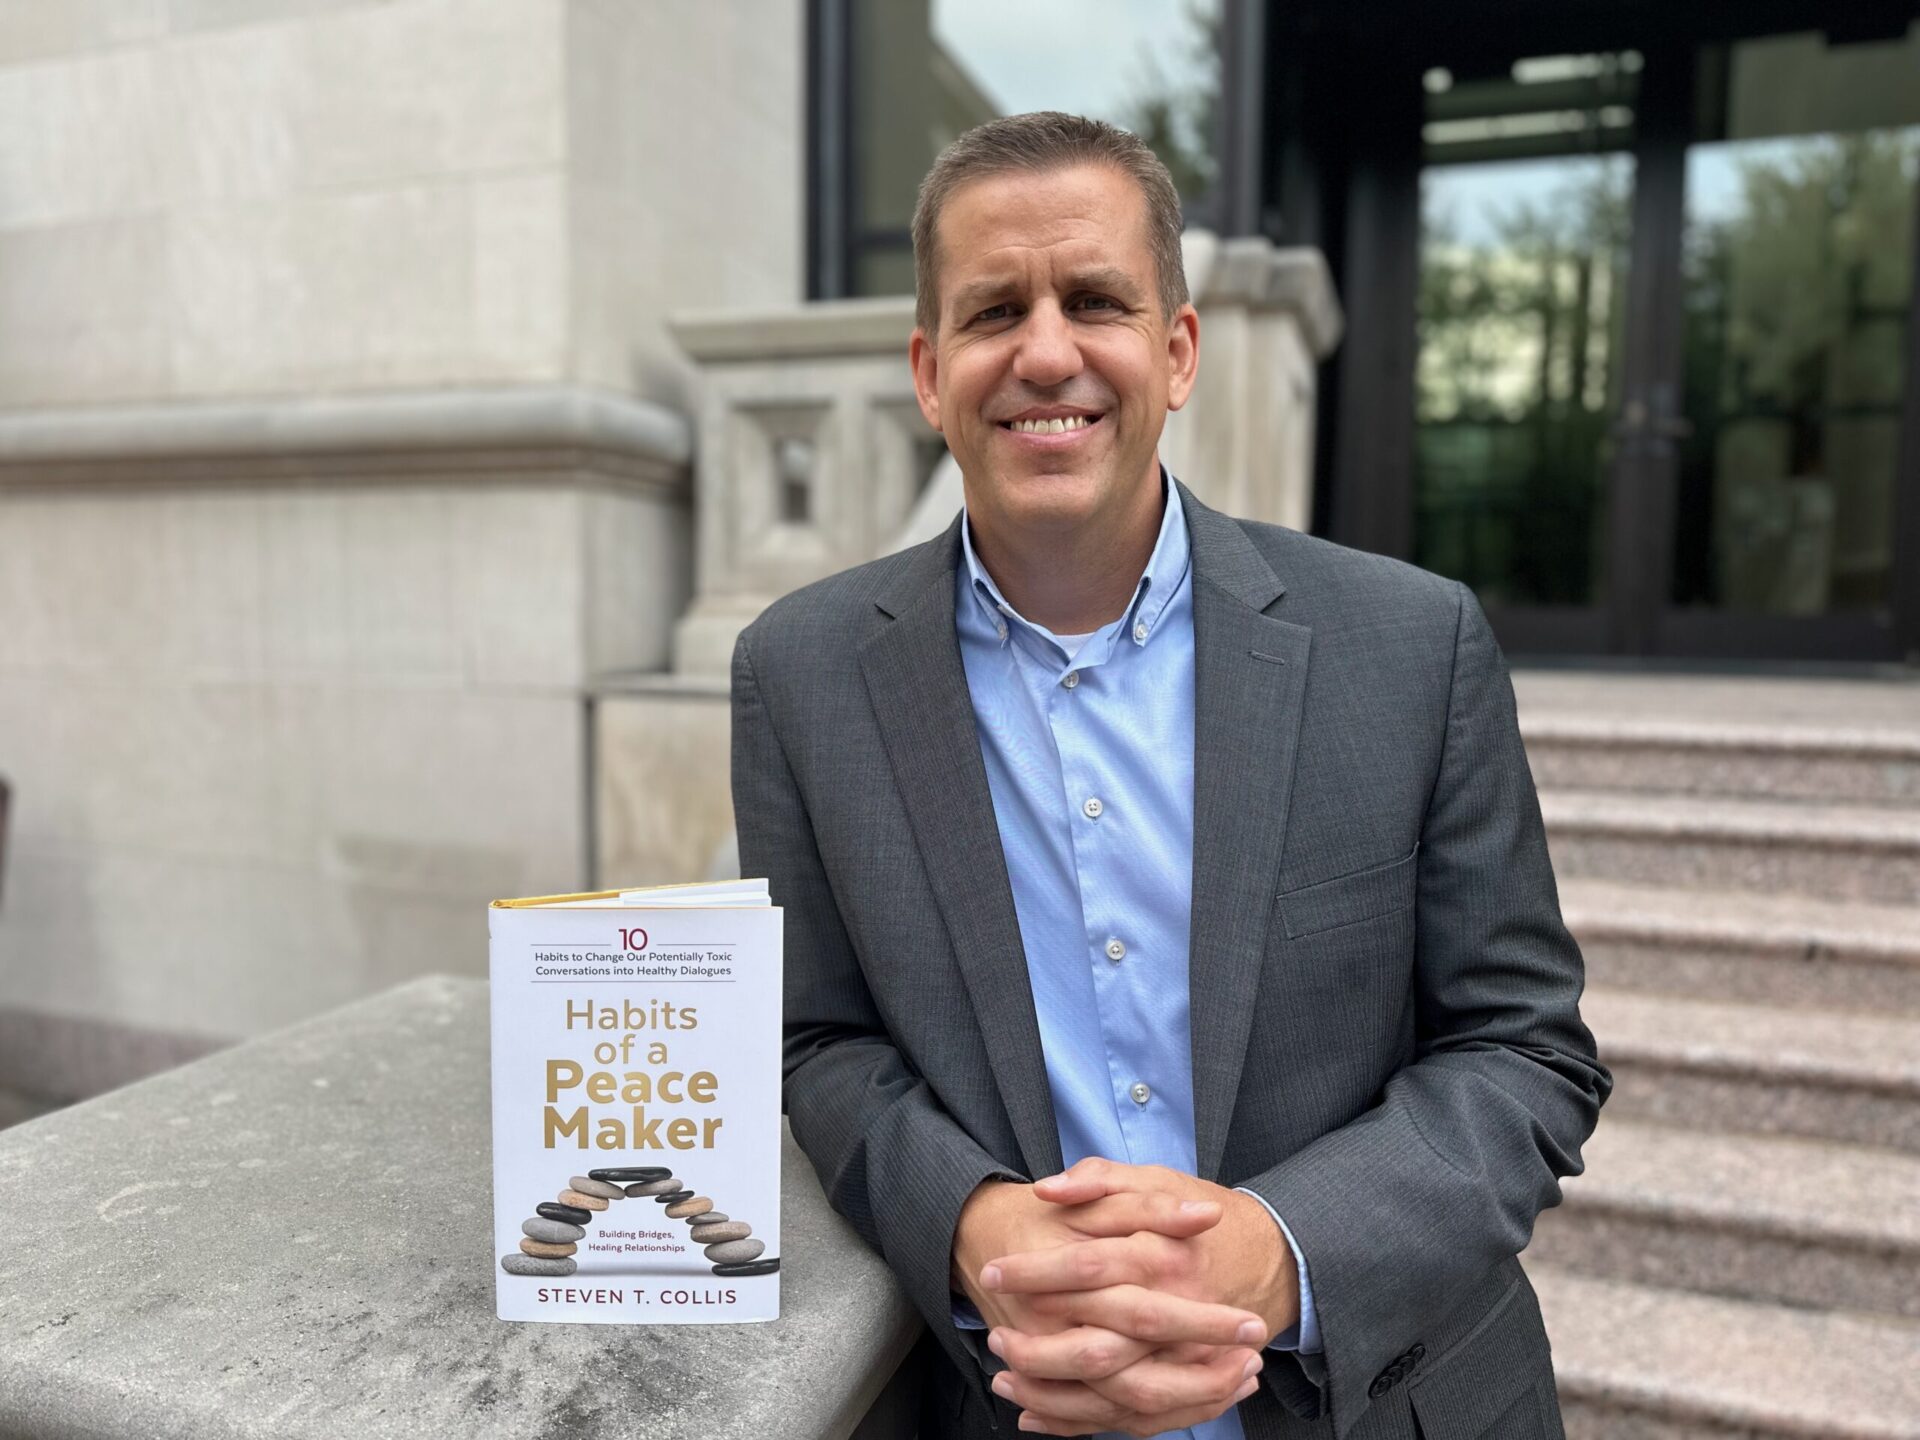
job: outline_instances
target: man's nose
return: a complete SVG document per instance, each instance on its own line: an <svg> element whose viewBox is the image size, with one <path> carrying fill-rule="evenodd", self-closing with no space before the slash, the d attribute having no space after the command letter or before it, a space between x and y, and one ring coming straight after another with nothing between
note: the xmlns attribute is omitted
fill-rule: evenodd
<svg viewBox="0 0 1920 1440"><path fill-rule="evenodd" d="M1014 366L1015 376L1024 382L1041 387L1057 385L1079 373L1082 367L1082 360L1072 324L1060 306L1050 301L1033 306L1022 326Z"/></svg>

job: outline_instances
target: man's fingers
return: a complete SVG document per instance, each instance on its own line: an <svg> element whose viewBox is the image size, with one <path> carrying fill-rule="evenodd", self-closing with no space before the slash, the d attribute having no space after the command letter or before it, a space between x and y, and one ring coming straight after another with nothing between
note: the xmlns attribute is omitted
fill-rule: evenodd
<svg viewBox="0 0 1920 1440"><path fill-rule="evenodd" d="M1087 1290L1118 1284L1153 1286L1178 1274L1182 1263L1178 1241L1149 1232L1114 1238L1093 1239L1001 1257L982 1269L981 1284L988 1291L1017 1294L1067 1290Z"/></svg>
<svg viewBox="0 0 1920 1440"><path fill-rule="evenodd" d="M1260 1384L1256 1378L1245 1382L1223 1403L1198 1407L1187 1411L1153 1416L1138 1414L1119 1416L1105 1427L1111 1430L1142 1437L1162 1435L1170 1431L1190 1429L1215 1418L1253 1394ZM1087 1423L1053 1418L1031 1410L1022 1410L1018 1425L1023 1432L1067 1436L1080 1436L1086 1433Z"/></svg>
<svg viewBox="0 0 1920 1440"><path fill-rule="evenodd" d="M1038 1379L1100 1381L1154 1352L1155 1345L1095 1326L1077 1326L1053 1334L1037 1335L1008 1327L990 1331L987 1346L1021 1374Z"/></svg>
<svg viewBox="0 0 1920 1440"><path fill-rule="evenodd" d="M1002 1371L993 1382L994 1391L1034 1415L1056 1433L1078 1433L1088 1428L1121 1429L1146 1434L1186 1427L1214 1417L1252 1390L1249 1383L1261 1367L1261 1359L1249 1349L1236 1347L1220 1351L1208 1362L1179 1364L1153 1356L1140 1360L1094 1388L1078 1382L1044 1379L1017 1371Z"/></svg>
<svg viewBox="0 0 1920 1440"><path fill-rule="evenodd" d="M1041 1179L1032 1187L1035 1196L1053 1203L1078 1204L1109 1194L1160 1188L1163 1177L1157 1167L1132 1166L1098 1157L1087 1157L1059 1174Z"/></svg>
<svg viewBox="0 0 1920 1440"><path fill-rule="evenodd" d="M1072 1325L1094 1325L1158 1345L1192 1342L1220 1345L1260 1345L1268 1338L1265 1322L1255 1313L1234 1307L1189 1299L1128 1283L1093 1290L1032 1293L1026 1303L1034 1313Z"/></svg>
<svg viewBox="0 0 1920 1440"><path fill-rule="evenodd" d="M1222 1402L1212 1403L1183 1412L1164 1413L1159 1415L1136 1415L1122 1418L1115 1427L1126 1433L1143 1437L1157 1436L1170 1431L1187 1430L1217 1417L1252 1395L1258 1388L1258 1379L1254 1378L1246 1381Z"/></svg>
<svg viewBox="0 0 1920 1440"><path fill-rule="evenodd" d="M1177 1193L1153 1191L1122 1191L1080 1203L1061 1217L1076 1229L1090 1236L1123 1236L1145 1230L1176 1238L1188 1238L1218 1225L1226 1212L1217 1201L1184 1198Z"/></svg>

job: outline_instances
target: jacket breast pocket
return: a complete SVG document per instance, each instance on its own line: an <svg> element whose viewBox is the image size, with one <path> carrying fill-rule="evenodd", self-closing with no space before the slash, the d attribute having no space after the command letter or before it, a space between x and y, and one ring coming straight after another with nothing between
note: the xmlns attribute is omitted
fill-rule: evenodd
<svg viewBox="0 0 1920 1440"><path fill-rule="evenodd" d="M1411 906L1415 899L1419 842L1403 858L1281 893L1275 898L1286 937L1291 941L1368 920Z"/></svg>

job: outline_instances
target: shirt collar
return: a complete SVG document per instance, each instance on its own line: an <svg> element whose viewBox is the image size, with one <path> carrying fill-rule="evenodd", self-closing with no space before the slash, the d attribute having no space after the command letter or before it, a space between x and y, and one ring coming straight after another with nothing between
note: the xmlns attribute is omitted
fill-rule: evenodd
<svg viewBox="0 0 1920 1440"><path fill-rule="evenodd" d="M1123 617L1096 631L1085 644L1089 651L1109 632L1125 624L1135 645L1145 645L1156 630L1158 619L1178 591L1190 565L1190 540L1181 502L1164 464L1161 468L1164 501L1162 523L1152 552ZM1009 604L978 557L971 540L970 520L963 505L961 529L962 550L970 581L968 588L1004 646L1008 641L1012 621L1052 644L1058 643L1055 633L1024 618Z"/></svg>

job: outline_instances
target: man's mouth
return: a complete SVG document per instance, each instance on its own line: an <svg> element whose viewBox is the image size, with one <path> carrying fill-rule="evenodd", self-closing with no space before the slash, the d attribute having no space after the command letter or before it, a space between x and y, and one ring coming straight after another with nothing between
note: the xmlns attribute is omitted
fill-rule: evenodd
<svg viewBox="0 0 1920 1440"><path fill-rule="evenodd" d="M1068 435L1086 431L1098 425L1104 417L1097 414L1074 414L1061 416L1029 418L998 422L1001 428L1017 435L1040 437Z"/></svg>

